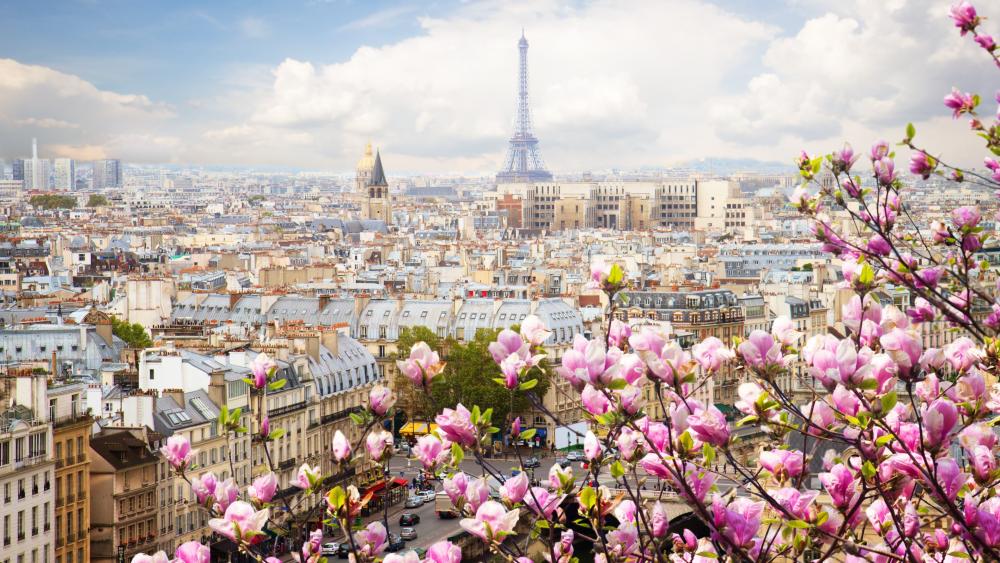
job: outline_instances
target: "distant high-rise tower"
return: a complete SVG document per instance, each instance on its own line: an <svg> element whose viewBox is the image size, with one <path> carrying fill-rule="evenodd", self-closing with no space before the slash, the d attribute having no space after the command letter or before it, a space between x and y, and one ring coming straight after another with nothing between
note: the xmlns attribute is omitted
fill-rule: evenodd
<svg viewBox="0 0 1000 563"><path fill-rule="evenodd" d="M366 148L365 156L359 161L356 182L357 186L362 186L366 197L362 205L364 218L374 220L382 220L388 225L392 225L392 215L387 182L380 156L380 152L376 150L370 169L367 165L368 160L371 156L371 144L369 143Z"/></svg>
<svg viewBox="0 0 1000 563"><path fill-rule="evenodd" d="M122 187L121 165L121 161L116 159L110 159L108 160L98 160L93 162L93 189L97 190L114 187Z"/></svg>
<svg viewBox="0 0 1000 563"><path fill-rule="evenodd" d="M69 191L75 190L76 175L75 174L75 160L66 158L61 158L53 160L53 189Z"/></svg>
<svg viewBox="0 0 1000 563"><path fill-rule="evenodd" d="M518 44L520 57L519 68L519 89L514 133L510 140L507 156L503 167L496 177L498 183L531 182L552 180L552 174L546 170L538 149L538 139L533 135L528 97L528 73L527 60L528 42L523 33Z"/></svg>

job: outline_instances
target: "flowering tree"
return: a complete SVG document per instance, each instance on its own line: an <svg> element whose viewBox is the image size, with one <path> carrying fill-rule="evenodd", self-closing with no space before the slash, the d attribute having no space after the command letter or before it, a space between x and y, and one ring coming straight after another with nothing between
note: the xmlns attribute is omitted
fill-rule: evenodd
<svg viewBox="0 0 1000 563"><path fill-rule="evenodd" d="M956 208L947 224L922 225L905 206L906 191L887 142L872 146L870 177L851 176L858 158L849 146L824 158L802 155L798 163L804 182L793 203L813 221L815 235L843 264L845 283L855 294L842 310L845 332L803 338L788 319L776 319L770 332L755 331L732 346L711 337L686 350L653 327L637 332L610 316L626 281L620 267L596 265L591 283L606 294L612 307L604 334L590 341L579 335L556 371L578 391L591 429L583 437L586 474L555 464L544 482L534 487L524 472L509 478L483 455L501 425L515 438L530 440L535 430L523 430L519 419L494 421L493 409L455 404L436 415L439 432L419 438L413 455L429 473L447 472L442 486L461 515L460 527L481 540L494 557L511 562L570 563L584 544L600 562L667 561L689 563L765 561L925 562L1000 561L1000 471L997 466L1000 401L1000 315L989 265L978 253L987 239L978 209ZM270 467L244 489L210 475L193 478L193 453L184 438L172 437L162 451L176 472L190 483L201 506L212 514L211 527L256 560L274 562L258 550L274 512L276 483L267 444L284 430L270 428L264 398L283 384L263 354L252 367L253 433L263 446ZM420 563L416 553L384 555L388 531L378 521L352 534L350 524L369 500L353 486L326 488L318 467L302 466L296 483L305 498L323 495L326 523L343 531L354 562ZM958 168L916 143L912 125L901 143L914 151L909 168L914 174L1000 189L1000 123L985 124L977 114L980 97L955 91L944 99L955 116L971 115L971 129L986 141L988 173ZM536 317L528 317L518 331L502 330L488 349L501 374L495 383L509 395L526 393L536 408L545 411L535 388L550 331ZM389 388L374 387L367 410L354 420L364 431L354 445L339 431L331 444L331 456L340 465L361 457L383 464L392 456L391 436L381 428L396 402ZM735 407L745 417L732 426L720 410L695 396L724 366L744 375ZM446 366L430 347L417 342L399 370L421 393L429 393ZM950 10L956 26L1000 65L994 40L980 31L984 19L964 0ZM663 492L683 503L708 531L704 536L671 528ZM734 455L735 428L756 425L766 438L749 465ZM937 320L948 322L962 335L941 349L923 347L921 325ZM296 560L319 562L322 530L293 530L289 536L301 545ZM796 362L807 367L810 398L803 403L780 384ZM889 284L906 288L915 299L905 310L875 300L876 291ZM423 562L459 563L462 550L447 541L432 545ZM208 549L191 541L177 549L175 560L208 562ZM222 412L219 423L231 434L245 433L240 412ZM647 414L646 388L664 416L656 420ZM459 464L468 457L477 459L478 475L466 474ZM734 473L718 473L718 460L724 460ZM163 552L135 560L168 560ZM805 189L810 182L821 185L815 196ZM818 182L825 169L834 183ZM282 498L283 513L297 509Z"/></svg>

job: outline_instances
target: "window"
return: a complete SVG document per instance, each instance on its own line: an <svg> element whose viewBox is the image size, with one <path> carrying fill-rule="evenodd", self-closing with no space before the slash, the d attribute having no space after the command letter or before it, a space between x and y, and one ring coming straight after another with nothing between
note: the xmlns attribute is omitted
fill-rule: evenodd
<svg viewBox="0 0 1000 563"><path fill-rule="evenodd" d="M155 370L153 369L149 369L149 380L153 380L155 376Z"/></svg>

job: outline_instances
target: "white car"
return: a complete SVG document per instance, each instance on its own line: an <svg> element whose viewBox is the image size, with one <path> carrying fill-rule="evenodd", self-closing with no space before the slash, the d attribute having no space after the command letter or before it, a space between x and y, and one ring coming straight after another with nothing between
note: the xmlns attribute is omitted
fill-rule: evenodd
<svg viewBox="0 0 1000 563"><path fill-rule="evenodd" d="M340 544L336 542L330 542L323 545L321 551L323 556L330 555L337 555L340 547Z"/></svg>
<svg viewBox="0 0 1000 563"><path fill-rule="evenodd" d="M423 501L425 503L434 501L436 495L436 491L430 490L428 491L422 491L417 493L416 496L420 497Z"/></svg>

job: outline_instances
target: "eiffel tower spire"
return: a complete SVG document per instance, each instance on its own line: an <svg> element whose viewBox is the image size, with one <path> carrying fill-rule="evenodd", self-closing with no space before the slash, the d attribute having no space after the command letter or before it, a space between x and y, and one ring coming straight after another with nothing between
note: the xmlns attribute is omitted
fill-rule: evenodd
<svg viewBox="0 0 1000 563"><path fill-rule="evenodd" d="M528 73L527 60L528 42L522 28L522 35L518 43L520 57L519 66L519 89L514 132L509 142L509 146L504 165L496 178L498 183L547 181L552 179L552 174L546 170L538 148L538 139L533 135L528 97Z"/></svg>

